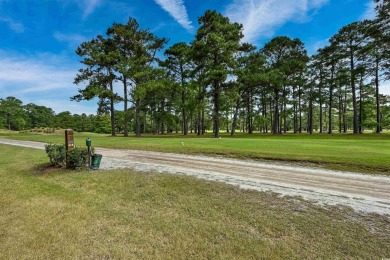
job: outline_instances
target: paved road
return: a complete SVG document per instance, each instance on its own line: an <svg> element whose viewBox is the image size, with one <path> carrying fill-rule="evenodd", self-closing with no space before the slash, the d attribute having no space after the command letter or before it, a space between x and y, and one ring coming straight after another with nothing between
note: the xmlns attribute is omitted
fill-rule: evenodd
<svg viewBox="0 0 390 260"><path fill-rule="evenodd" d="M154 152L130 150L123 150L100 148L95 148L96 152L103 155L101 169L130 168L141 171L150 170L184 174L215 181L221 181L246 188L264 191L271 191L285 195L300 196L306 199L315 201L320 204L343 205L351 206L356 210L390 215L390 177L384 176L374 176L363 174L333 171L287 165L228 159ZM0 143L42 149L45 144L37 142L0 139Z"/></svg>

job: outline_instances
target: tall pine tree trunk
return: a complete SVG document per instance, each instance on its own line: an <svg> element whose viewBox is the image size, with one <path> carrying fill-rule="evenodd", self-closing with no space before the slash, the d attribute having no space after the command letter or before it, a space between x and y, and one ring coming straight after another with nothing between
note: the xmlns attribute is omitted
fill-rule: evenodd
<svg viewBox="0 0 390 260"><path fill-rule="evenodd" d="M342 108L340 108L339 113L339 133L343 132L342 131L342 114L341 110ZM341 105L339 106L341 107Z"/></svg>
<svg viewBox="0 0 390 260"><path fill-rule="evenodd" d="M294 84L293 89L293 95L292 93L293 97L293 131L295 135L297 132L297 112L296 95L296 87Z"/></svg>
<svg viewBox="0 0 390 260"><path fill-rule="evenodd" d="M328 115L328 119L329 123L328 134L332 134L333 124L332 119L332 115L333 97L333 92L334 84L333 86L334 70L334 65L332 65L331 72L331 76L329 90L329 105L328 110L329 108Z"/></svg>
<svg viewBox="0 0 390 260"><path fill-rule="evenodd" d="M272 134L274 133L273 130L274 125L273 124L273 117L272 110L273 102L271 98L270 99L269 103L270 107L270 125L271 129L270 129Z"/></svg>
<svg viewBox="0 0 390 260"><path fill-rule="evenodd" d="M128 108L127 85L127 78L125 77L123 78L124 96L124 136L127 137L128 137L128 116L127 112Z"/></svg>
<svg viewBox="0 0 390 260"><path fill-rule="evenodd" d="M269 129L268 120L267 107L265 102L264 116L265 120L265 132L268 133ZM270 112L269 114L271 114Z"/></svg>
<svg viewBox="0 0 390 260"><path fill-rule="evenodd" d="M319 106L320 110L319 115L319 133L323 133L323 107L322 100L323 102L322 93L322 88L323 80L322 69L321 72L319 88Z"/></svg>
<svg viewBox="0 0 390 260"><path fill-rule="evenodd" d="M147 130L147 112L145 109L144 113L143 122L143 133L145 134Z"/></svg>
<svg viewBox="0 0 390 260"><path fill-rule="evenodd" d="M248 129L247 129L249 134L252 134L253 132L253 126L252 109L252 101L251 103L252 98L251 93L252 92L248 91L248 95L247 110L247 123Z"/></svg>
<svg viewBox="0 0 390 260"><path fill-rule="evenodd" d="M110 89L110 111L111 129L111 135L114 136L116 135L115 130L115 117L114 112L115 114L114 105L114 101L113 87L113 83L111 79L109 83Z"/></svg>
<svg viewBox="0 0 390 260"><path fill-rule="evenodd" d="M196 124L197 122L197 135L201 135L202 130L201 129L201 110L199 107L198 112L198 116L196 122L197 120Z"/></svg>
<svg viewBox="0 0 390 260"><path fill-rule="evenodd" d="M219 130L219 108L220 106L219 101L220 87L218 83L219 82L214 82L213 85L214 90L213 97L213 106L214 104L213 111L213 122L214 136L215 138L219 138L220 137Z"/></svg>
<svg viewBox="0 0 390 260"><path fill-rule="evenodd" d="M233 117L233 119L231 129L231 136L234 136L235 132L235 129L237 125L237 120L238 116L240 99L238 98L236 102L235 111Z"/></svg>
<svg viewBox="0 0 390 260"><path fill-rule="evenodd" d="M267 120L268 122L267 115L267 105L266 98L264 93L262 93L262 109L263 125L263 132L268 133L268 124Z"/></svg>
<svg viewBox="0 0 390 260"><path fill-rule="evenodd" d="M362 134L363 132L362 126L363 124L363 76L362 74L360 78L359 91L359 133Z"/></svg>
<svg viewBox="0 0 390 260"><path fill-rule="evenodd" d="M165 132L165 126L164 122L165 118L165 104L164 100L162 100L160 106L161 104L161 114L162 116L160 120L161 121L160 128L160 133L162 136Z"/></svg>
<svg viewBox="0 0 390 260"><path fill-rule="evenodd" d="M339 85L339 133L343 132L342 131L342 112L343 108L342 103L342 96L341 85Z"/></svg>
<svg viewBox="0 0 390 260"><path fill-rule="evenodd" d="M282 134L282 130L283 116L283 100L281 104L280 103L279 114L279 132L277 133Z"/></svg>
<svg viewBox="0 0 390 260"><path fill-rule="evenodd" d="M283 93L283 119L284 123L283 128L283 132L286 133L287 131L287 99L286 86L284 86Z"/></svg>
<svg viewBox="0 0 390 260"><path fill-rule="evenodd" d="M350 79L352 95L353 111L353 133L355 134L359 134L358 123L357 101L356 95L355 80L354 58L354 56L353 51L351 48L350 53ZM350 44L351 46L352 44L352 40Z"/></svg>
<svg viewBox="0 0 390 260"><path fill-rule="evenodd" d="M345 89L344 93L343 112L343 132L346 133L347 131L346 113L346 109L347 103L346 105L347 96L347 92Z"/></svg>
<svg viewBox="0 0 390 260"><path fill-rule="evenodd" d="M274 87L274 96L275 94L274 103L274 111L273 134L278 134L279 132L279 101L279 92L277 87Z"/></svg>
<svg viewBox="0 0 390 260"><path fill-rule="evenodd" d="M301 86L299 86L298 91L298 97L299 101L298 99L299 113L299 133L302 133L302 112L301 97Z"/></svg>
<svg viewBox="0 0 390 260"><path fill-rule="evenodd" d="M329 123L328 134L332 134L333 123L332 120L332 114L333 98L333 88L331 85L330 90L329 97L328 114L328 121Z"/></svg>
<svg viewBox="0 0 390 260"><path fill-rule="evenodd" d="M313 132L313 92L311 88L310 93L309 107L308 124L308 131L311 135Z"/></svg>
<svg viewBox="0 0 390 260"><path fill-rule="evenodd" d="M183 89L182 90L181 96L182 106L182 111L183 129L183 135L187 135L188 133L188 125L187 121L186 106L186 98L184 86L185 83L183 75L183 68L184 67L180 66L181 70L181 76L182 74L181 80L181 84Z"/></svg>
<svg viewBox="0 0 390 260"><path fill-rule="evenodd" d="M205 126L205 111L204 107L202 107L201 120L201 134L204 135L205 133L205 129L206 131ZM201 101L204 102L204 101L205 100Z"/></svg>
<svg viewBox="0 0 390 260"><path fill-rule="evenodd" d="M140 98L137 98L135 104L135 113L136 129L136 137L140 137L141 136L140 121L140 105L141 101Z"/></svg>
<svg viewBox="0 0 390 260"><path fill-rule="evenodd" d="M379 58L376 58L375 67L375 92L376 110L376 133L381 133L381 124L380 111L379 92Z"/></svg>

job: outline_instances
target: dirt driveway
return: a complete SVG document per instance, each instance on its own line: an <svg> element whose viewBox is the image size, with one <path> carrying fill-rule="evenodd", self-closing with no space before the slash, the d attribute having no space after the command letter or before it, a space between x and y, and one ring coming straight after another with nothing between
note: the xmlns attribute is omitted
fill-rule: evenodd
<svg viewBox="0 0 390 260"><path fill-rule="evenodd" d="M314 201L319 204L342 205L350 206L356 210L366 212L372 212L390 215L390 177L384 176L374 176L366 174L333 171L279 164L219 158L215 158L200 156L183 155L168 153L151 152L132 150L122 150L101 148L97 147L95 152L103 155L100 169L130 168L139 171L153 171L184 174L208 180L219 181L239 186L243 188L275 192L283 195L300 196L308 200ZM44 143L4 139L0 139L0 143L42 149L44 148Z"/></svg>

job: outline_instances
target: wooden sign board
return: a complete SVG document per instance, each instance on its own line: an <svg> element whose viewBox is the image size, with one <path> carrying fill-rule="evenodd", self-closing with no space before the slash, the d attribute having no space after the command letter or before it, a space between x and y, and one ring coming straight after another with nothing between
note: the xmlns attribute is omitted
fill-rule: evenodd
<svg viewBox="0 0 390 260"><path fill-rule="evenodd" d="M65 146L67 151L74 148L74 137L73 130L71 129L66 129L65 132Z"/></svg>

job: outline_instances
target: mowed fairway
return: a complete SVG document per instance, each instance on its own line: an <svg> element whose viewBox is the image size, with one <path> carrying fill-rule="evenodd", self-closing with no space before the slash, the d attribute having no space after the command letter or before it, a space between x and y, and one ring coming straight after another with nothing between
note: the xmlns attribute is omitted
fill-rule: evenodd
<svg viewBox="0 0 390 260"><path fill-rule="evenodd" d="M0 259L29 258L33 259L118 258L124 259L135 258L184 258L188 259L211 258L235 259L284 258L312 259L317 258L349 258L380 259L390 256L389 217L374 214L363 215L342 207L315 206L297 198L282 198L275 194L243 190L224 184L204 181L185 176L132 172L128 170L72 172L48 167L46 156L42 150L0 145Z"/></svg>
<svg viewBox="0 0 390 260"><path fill-rule="evenodd" d="M114 137L104 135L85 133L75 133L76 144L85 146L85 139L91 136L93 146L112 148L144 150L191 154L232 157L245 159L283 161L331 169L390 175L390 134L383 134L379 135L373 134L356 135L348 134L336 135L319 134L309 135L305 134L297 135L289 134L278 136L259 134L248 135L240 134L232 138L226 134L220 139L212 138L211 134L201 137L194 135L185 136L179 135L146 135L140 138L131 137L125 138L120 136ZM2 134L1 137L35 141L64 143L64 135L11 134Z"/></svg>

